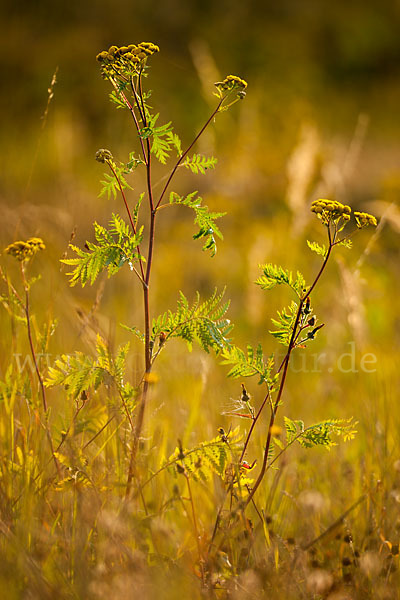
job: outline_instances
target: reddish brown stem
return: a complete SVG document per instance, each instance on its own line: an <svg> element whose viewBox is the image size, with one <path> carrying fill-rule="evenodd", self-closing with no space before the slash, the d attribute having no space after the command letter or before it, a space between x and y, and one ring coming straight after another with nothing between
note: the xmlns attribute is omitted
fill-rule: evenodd
<svg viewBox="0 0 400 600"><path fill-rule="evenodd" d="M154 250L156 213L171 181L181 163L220 109L223 99L221 99L216 108L197 135L193 141L179 158L171 172L156 205L154 203L151 172L151 151L150 140L146 137L145 144L145 153L146 175L150 214L150 223L146 271L142 282L143 288L145 339L145 373L142 392L137 414L129 465L126 493L126 498L129 497L136 468L136 459L143 427L149 385L148 376L151 372L152 367L150 317L149 289ZM147 124L141 80L141 73L139 73L138 83L139 87L139 93L135 88L131 80L131 86L135 102L144 126ZM139 138L140 131L136 121Z"/></svg>
<svg viewBox="0 0 400 600"><path fill-rule="evenodd" d="M117 174L112 161L106 161L115 178L118 184L120 191L128 216L131 226L134 235L136 235L136 228L135 223L132 216L122 184ZM141 253L139 245L136 248L139 258L139 262L141 274L141 280L143 283L144 277L144 271L142 262L141 257Z"/></svg>
<svg viewBox="0 0 400 600"><path fill-rule="evenodd" d="M179 158L172 170L162 191L158 201L155 208L158 209L162 201L171 181L175 174L179 166L195 144L212 120L216 115L221 107L222 103L225 98L222 98L213 112L202 128L196 136L192 143L188 147Z"/></svg>
<svg viewBox="0 0 400 600"><path fill-rule="evenodd" d="M333 245L329 225L328 230L329 245L328 250L321 267L313 283L302 298L299 304L291 337L288 345L288 349L285 357L278 371L279 372L283 369L281 380L276 399L271 410L271 414L269 424L267 437L264 451L262 467L258 477L250 493L245 502L245 509L252 500L265 475L267 468L268 458L272 437L272 430L283 392L286 380L291 354L294 347L294 343L297 332L297 328L301 317L304 304L311 293L315 288L327 264Z"/></svg>

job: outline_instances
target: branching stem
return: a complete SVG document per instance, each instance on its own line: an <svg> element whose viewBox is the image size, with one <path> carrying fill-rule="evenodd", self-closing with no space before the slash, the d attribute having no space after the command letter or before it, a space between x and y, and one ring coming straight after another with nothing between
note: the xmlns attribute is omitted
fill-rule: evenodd
<svg viewBox="0 0 400 600"><path fill-rule="evenodd" d="M275 422L276 415L280 404L286 381L291 354L295 346L295 341L297 333L297 329L303 312L303 307L307 299L315 288L326 267L328 261L334 244L336 234L332 237L329 225L328 226L328 234L329 246L322 265L312 284L301 299L298 307L294 324L293 329L286 354L281 365L278 370L278 373L282 371L281 380L276 398L271 408L271 412L266 442L264 451L262 467L257 479L252 488L251 492L245 502L245 509L252 500L264 477L268 466L268 459L272 438L272 429Z"/></svg>

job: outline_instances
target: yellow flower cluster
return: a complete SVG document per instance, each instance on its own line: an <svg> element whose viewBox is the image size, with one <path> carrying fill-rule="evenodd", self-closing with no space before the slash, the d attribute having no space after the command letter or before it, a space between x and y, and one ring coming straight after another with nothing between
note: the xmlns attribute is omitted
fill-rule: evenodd
<svg viewBox="0 0 400 600"><path fill-rule="evenodd" d="M110 47L107 51L102 51L96 56L96 60L102 65L102 71L105 76L120 74L122 74L127 71L130 72L134 71L136 67L142 64L148 57L157 52L159 52L159 47L151 42L142 42L137 45L134 44L118 47L114 45Z"/></svg>
<svg viewBox="0 0 400 600"><path fill-rule="evenodd" d="M246 89L248 85L246 81L237 76L233 75L229 75L221 82L216 82L215 85L221 92L227 91L231 91L235 89L238 89L242 91Z"/></svg>
<svg viewBox="0 0 400 600"><path fill-rule="evenodd" d="M322 221L326 226L331 222L338 224L339 220L342 219L343 228L346 223L350 220L352 210L350 206L341 203L337 201L325 199L319 199L312 202L311 209ZM377 226L377 221L374 216L367 213L354 211L354 215L358 229L370 225Z"/></svg>
<svg viewBox="0 0 400 600"><path fill-rule="evenodd" d="M33 237L25 241L18 241L14 242L5 248L4 252L13 256L20 261L28 260L34 256L39 250L45 250L45 245L42 239L37 237Z"/></svg>
<svg viewBox="0 0 400 600"><path fill-rule="evenodd" d="M318 199L312 203L311 207L311 211L313 212L326 223L331 220L335 221L341 218L345 221L349 221L351 213L351 207L343 204L337 201L330 200L324 199Z"/></svg>
<svg viewBox="0 0 400 600"><path fill-rule="evenodd" d="M368 213L362 212L356 212L355 210L354 215L358 228L362 228L370 225L375 226L377 226L377 219L372 215Z"/></svg>
<svg viewBox="0 0 400 600"><path fill-rule="evenodd" d="M151 42L142 42L138 45L132 44L125 46L118 47L114 45L109 48L108 51L102 51L97 55L96 60L101 63L113 63L119 59L123 59L134 62L138 62L159 51L159 47Z"/></svg>

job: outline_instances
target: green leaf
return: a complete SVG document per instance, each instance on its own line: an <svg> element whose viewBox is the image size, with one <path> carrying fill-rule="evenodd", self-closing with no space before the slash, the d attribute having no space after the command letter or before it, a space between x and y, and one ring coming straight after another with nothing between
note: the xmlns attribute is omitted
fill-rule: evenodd
<svg viewBox="0 0 400 600"><path fill-rule="evenodd" d="M317 254L323 258L325 258L327 252L326 248L324 244L322 246L320 245L316 242L307 240L307 244L311 251L315 252Z"/></svg>
<svg viewBox="0 0 400 600"><path fill-rule="evenodd" d="M329 449L337 443L334 440L333 436L342 437L344 441L348 441L354 438L356 433L355 427L357 423L353 422L353 418L347 419L333 419L325 420L305 428L303 420L292 420L285 416L284 419L287 441L288 446L296 440L302 447L309 448L316 446L323 446Z"/></svg>
<svg viewBox="0 0 400 600"><path fill-rule="evenodd" d="M70 245L71 249L77 254L77 258L63 259L60 261L75 268L67 274L71 276L70 285L73 286L80 282L83 288L88 281L93 284L99 274L103 269L107 269L109 277L114 274L127 262L132 268L134 263L143 259L138 255L137 248L141 241L143 236L143 227L134 235L131 233L129 225L117 214L113 214L109 224L110 226L108 230L96 222L94 225L97 244L89 242L86 243L87 252L74 245Z"/></svg>
<svg viewBox="0 0 400 600"><path fill-rule="evenodd" d="M273 355L269 357L265 363L261 344L259 344L255 350L251 345L247 345L247 354L237 347L233 346L224 348L222 352L223 360L221 364L229 365L233 365L227 376L233 378L259 376L259 384L266 383L272 388L275 378L271 378L271 374L274 364L274 360Z"/></svg>
<svg viewBox="0 0 400 600"><path fill-rule="evenodd" d="M152 138L151 151L162 164L165 164L169 156L172 147L177 147L180 143L179 138L172 133L172 128L171 121L161 126L156 126L156 123L159 117L159 113L153 116L149 112L147 115L148 122L147 126L142 128L140 131L140 136L144 139Z"/></svg>
<svg viewBox="0 0 400 600"><path fill-rule="evenodd" d="M143 343L145 342L145 335L137 328L133 326L134 327L130 327L126 325L121 323L120 325L125 329L134 335Z"/></svg>
<svg viewBox="0 0 400 600"><path fill-rule="evenodd" d="M278 319L271 319L273 324L277 329L269 332L282 344L288 346L291 338L295 322L298 306L296 302L292 302L288 308L282 310L281 312L277 311Z"/></svg>
<svg viewBox="0 0 400 600"><path fill-rule="evenodd" d="M211 256L215 256L217 250L216 237L222 240L223 236L215 222L219 218L225 215L227 213L218 213L210 212L207 206L202 206L202 198L197 195L197 190L184 197L180 196L174 192L171 192L169 198L170 204L178 204L189 207L195 211L195 218L194 223L199 227L199 231L193 236L193 239L198 239L205 238L205 243L203 246L203 250L210 250Z"/></svg>
<svg viewBox="0 0 400 600"><path fill-rule="evenodd" d="M62 355L49 370L48 377L45 383L46 387L52 387L63 384L69 397L76 398L82 393L91 389L97 390L101 383L109 383L111 379L131 410L135 407L133 402L138 392L128 383L124 382L127 355L129 350L129 343L119 348L115 356L112 355L104 340L98 335L97 340L95 357L88 356L79 351L72 355Z"/></svg>
<svg viewBox="0 0 400 600"><path fill-rule="evenodd" d="M186 474L196 481L201 481L205 482L209 481L214 474L218 475L221 479L225 479L225 472L228 462L228 458L231 451L238 448L238 444L240 440L240 431L237 427L227 435L227 441L225 441L219 436L207 442L203 442L194 448L187 450L177 446L174 452L165 463L164 468L177 463L184 468ZM176 477L177 472L176 467L173 472Z"/></svg>
<svg viewBox="0 0 400 600"><path fill-rule="evenodd" d="M287 443L291 444L298 434L304 431L304 422L300 420L294 421L284 415L284 426L285 424Z"/></svg>
<svg viewBox="0 0 400 600"><path fill-rule="evenodd" d="M285 284L292 288L299 297L301 297L306 286L303 275L298 270L295 279L294 279L291 271L283 269L282 267L271 263L259 266L263 271L263 275L258 278L255 283L261 286L262 289L271 289L280 284Z"/></svg>
<svg viewBox="0 0 400 600"><path fill-rule="evenodd" d="M104 377L104 370L98 365L96 360L89 356L85 355L81 352L77 352L73 355L67 355L63 354L59 359L57 359L54 366L49 368L48 378L45 382L46 387L53 387L57 385L63 385L67 391L69 396L76 398L83 392L92 388L96 391Z"/></svg>
<svg viewBox="0 0 400 600"><path fill-rule="evenodd" d="M120 184L123 189L133 189L128 183L124 177L124 174L126 174L126 167L122 162L120 166L118 166L113 162L113 167L118 178L118 179L112 174L104 173L104 177L105 179L101 181L102 188L99 194L99 197L106 195L108 200L112 199L110 198L116 199L117 194L120 190Z"/></svg>
<svg viewBox="0 0 400 600"><path fill-rule="evenodd" d="M199 154L194 154L190 159L188 156L182 164L185 167L191 170L195 174L202 173L200 174L205 174L206 170L210 169L214 169L217 163L217 159L213 157L207 157L203 155Z"/></svg>
<svg viewBox="0 0 400 600"><path fill-rule="evenodd" d="M109 95L110 100L112 103L116 105L117 109L122 108L128 108L127 104L125 103L117 93L114 89Z"/></svg>
<svg viewBox="0 0 400 600"><path fill-rule="evenodd" d="M344 246L345 248L350 249L352 248L352 240L344 238L336 243L336 245Z"/></svg>
<svg viewBox="0 0 400 600"><path fill-rule="evenodd" d="M224 292L217 294L216 290L208 300L201 302L199 293L191 306L185 296L181 291L176 312L169 311L154 319L152 325L152 339L154 343L163 332L165 341L175 337L184 339L191 350L193 342L197 343L208 353L212 348L217 354L231 343L227 336L232 328L229 320L224 318L229 306L229 302L222 302Z"/></svg>
<svg viewBox="0 0 400 600"><path fill-rule="evenodd" d="M181 141L178 135L172 132L169 132L168 136L170 140L171 144L175 149L179 158L182 154L182 146Z"/></svg>

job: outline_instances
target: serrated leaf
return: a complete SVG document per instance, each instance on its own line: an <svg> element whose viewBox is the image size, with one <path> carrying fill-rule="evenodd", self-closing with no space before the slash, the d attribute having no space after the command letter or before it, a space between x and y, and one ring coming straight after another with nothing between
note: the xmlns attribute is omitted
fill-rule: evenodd
<svg viewBox="0 0 400 600"><path fill-rule="evenodd" d="M286 346L289 344L293 331L293 328L295 323L298 306L296 302L292 302L289 307L281 311L277 311L278 319L271 318L273 325L278 329L270 330L270 333L282 344Z"/></svg>
<svg viewBox="0 0 400 600"><path fill-rule="evenodd" d="M344 246L345 248L350 249L352 248L352 240L344 238L336 243L336 245Z"/></svg>
<svg viewBox="0 0 400 600"><path fill-rule="evenodd" d="M229 345L230 341L227 336L232 328L229 319L223 318L229 308L229 301L223 303L224 292L218 294L216 290L208 300L200 301L200 296L197 292L195 301L190 305L185 295L181 292L175 313L170 310L154 319L152 325L152 339L155 343L162 332L166 341L171 338L178 337L184 339L191 350L193 342L198 343L207 353L211 349L218 353L224 348Z"/></svg>
<svg viewBox="0 0 400 600"><path fill-rule="evenodd" d="M236 449L240 440L240 429L237 427L227 435L227 442L220 436L219 436L207 442L204 442L189 450L177 447L174 452L168 459L164 465L164 468L171 464L178 464L184 468L186 475L197 481L208 482L214 473L224 480L225 476L225 471L228 464L228 458L232 450ZM183 458L179 459L180 455ZM173 473L176 474L176 469Z"/></svg>
<svg viewBox="0 0 400 600"><path fill-rule="evenodd" d="M109 229L107 229L97 223L94 224L96 243L87 242L87 252L72 244L69 247L76 253L77 257L73 258L61 259L61 262L74 267L72 271L67 274L71 276L70 285L73 286L80 282L83 288L87 282L93 284L101 271L107 268L108 276L115 274L126 263L131 265L141 260L137 252L137 248L141 241L143 236L143 227L135 235L131 233L129 225L117 214L113 214L109 225Z"/></svg>
<svg viewBox="0 0 400 600"><path fill-rule="evenodd" d="M197 195L197 190L184 197L180 196L174 192L171 192L169 199L170 204L179 204L193 209L195 213L195 218L194 223L199 227L199 231L193 236L193 239L198 239L205 238L206 242L203 246L203 250L210 250L211 256L215 256L217 250L216 237L222 240L223 236L215 222L219 218L223 217L226 213L218 213L210 212L207 206L202 206L202 198Z"/></svg>
<svg viewBox="0 0 400 600"><path fill-rule="evenodd" d="M217 163L217 159L213 156L209 157L199 154L194 154L190 159L188 156L182 164L186 168L191 170L195 174L199 174L197 173L205 174L207 169L214 169Z"/></svg>
<svg viewBox="0 0 400 600"><path fill-rule="evenodd" d="M223 360L221 364L229 365L233 365L227 376L233 378L259 376L259 384L265 382L273 387L273 382L271 378L271 373L273 368L274 362L273 356L270 356L264 363L263 351L260 343L254 351L251 345L247 345L247 356L240 348L233 346L224 348L222 352Z"/></svg>
<svg viewBox="0 0 400 600"><path fill-rule="evenodd" d="M299 297L301 297L306 285L303 275L298 270L294 279L291 271L284 269L281 266L268 263L264 265L260 265L260 267L263 271L263 275L258 278L255 283L261 286L262 289L271 289L280 284L286 284L294 290Z"/></svg>

